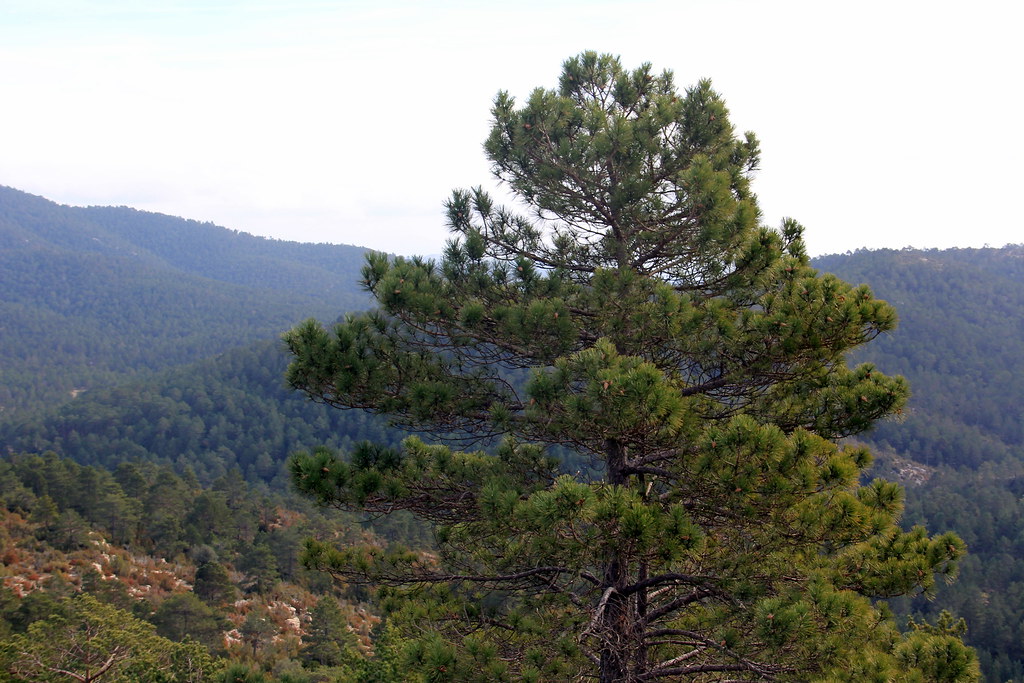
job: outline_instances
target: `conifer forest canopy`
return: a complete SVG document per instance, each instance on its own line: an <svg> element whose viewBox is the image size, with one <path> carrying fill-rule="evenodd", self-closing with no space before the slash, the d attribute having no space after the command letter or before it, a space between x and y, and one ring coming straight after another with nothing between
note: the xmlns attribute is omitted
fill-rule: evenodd
<svg viewBox="0 0 1024 683"><path fill-rule="evenodd" d="M903 635L879 598L931 591L938 577L952 577L965 546L955 535L900 530L903 490L888 481L859 482L872 457L863 448L836 444L903 408L909 387L868 364L847 368L844 355L896 326L896 312L864 286L855 287L810 267L797 222L764 227L751 182L760 161L754 134L736 135L723 99L706 80L680 92L670 72L624 68L616 57L587 52L565 61L556 89L537 88L522 104L499 92L485 149L496 178L519 199L515 207L500 206L482 189L456 190L445 204L452 236L440 262L372 254L363 269L364 285L377 301L375 311L349 316L330 330L311 320L285 335L292 357L287 382L325 404L374 412L415 433L399 450L365 443L346 455L323 449L291 460L295 485L321 503L378 515L404 509L433 524L437 547L430 553L370 545L340 549L310 540L305 561L345 581L377 587L391 621L415 639L409 666L430 681L567 680L632 681L968 681L978 679L976 659L950 623L919 624Z"/></svg>

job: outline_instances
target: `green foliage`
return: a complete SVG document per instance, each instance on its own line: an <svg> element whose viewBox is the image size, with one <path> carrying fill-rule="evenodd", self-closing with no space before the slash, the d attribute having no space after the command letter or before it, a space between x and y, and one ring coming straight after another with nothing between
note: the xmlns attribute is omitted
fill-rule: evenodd
<svg viewBox="0 0 1024 683"><path fill-rule="evenodd" d="M244 664L237 663L228 666L219 679L217 683L268 683L266 676L262 672Z"/></svg>
<svg viewBox="0 0 1024 683"><path fill-rule="evenodd" d="M219 651L222 647L223 633L227 625L223 615L203 602L193 593L180 593L168 597L161 602L150 619L155 626L159 635L174 641L182 641L189 637L212 651Z"/></svg>
<svg viewBox="0 0 1024 683"><path fill-rule="evenodd" d="M422 683L422 678L407 666L404 650L408 644L400 635L392 624L386 622L378 628L374 641L374 652L372 657L363 659L358 666L355 679L364 683Z"/></svg>
<svg viewBox="0 0 1024 683"><path fill-rule="evenodd" d="M258 593L267 593L273 588L279 576L277 570L275 556L266 543L257 543L246 548L239 558L239 568L247 574L247 580L245 584L246 589Z"/></svg>
<svg viewBox="0 0 1024 683"><path fill-rule="evenodd" d="M57 616L67 616L69 606L66 601L62 601L56 596L44 591L35 591L25 596L18 604L14 611L7 616L15 633L25 633L31 624L46 618Z"/></svg>
<svg viewBox="0 0 1024 683"><path fill-rule="evenodd" d="M344 448L363 438L398 444L401 436L389 434L382 421L355 414L343 416L286 391L279 380L287 364L278 342L266 340L146 381L88 392L61 408L17 423L0 424L0 440L16 451L31 452L54 451L81 464L98 465L114 471L124 462L143 461L172 465L181 475L190 467L205 485L238 467L249 482L278 480L283 463L292 452L324 443ZM132 511L125 510L123 524L130 527ZM287 482L279 480L276 487L284 489Z"/></svg>
<svg viewBox="0 0 1024 683"><path fill-rule="evenodd" d="M100 602L88 594L83 594L64 602L64 611L34 622L25 634L18 634L0 644L0 660L13 681L31 681L40 682L76 681L87 683L92 681L154 683L199 683L215 672L213 660L204 649L189 643L177 644L156 635L152 626L134 618L128 613Z"/></svg>
<svg viewBox="0 0 1024 683"><path fill-rule="evenodd" d="M414 669L428 681L525 680L703 680L726 675L763 680L842 680L853 670L884 680L933 676L940 655L915 656L917 639L951 638L922 633L904 639L872 597L932 591L936 574L952 576L965 549L958 537L900 530L901 492L889 483L859 484L872 459L863 448L835 445L905 406L907 383L868 364L847 368L845 355L895 326L895 311L864 286L856 287L811 268L795 221L764 228L749 181L760 157L754 135L735 136L722 98L704 81L680 94L669 73L624 69L614 57L587 53L566 61L557 90L536 89L521 108L504 92L497 96L486 150L495 174L532 212L529 217L499 206L481 189L454 192L446 210L453 234L441 263L370 254L362 278L380 308L346 318L330 331L310 320L284 337L293 355L287 382L325 404L385 414L396 424L442 440L464 437L501 446L474 452L407 438L400 449L361 445L346 459L325 448L294 458L290 466L296 486L320 503L376 515L405 510L433 524L438 545L432 554L376 543L338 548L316 539L307 543L306 563L351 583L376 585L395 625L430 623L430 635L411 639L407 652ZM588 476L563 473L544 447L558 447L594 463ZM526 370L528 381L511 381L508 373Z"/></svg>
<svg viewBox="0 0 1024 683"><path fill-rule="evenodd" d="M1024 442L1024 388L1017 379L1024 371L1024 340L1020 323L1024 302L1024 261L1020 245L997 249L868 251L817 258L816 265L854 281L871 282L881 295L900 304L901 324L897 331L858 354L885 369L904 372L916 388L905 419L898 425L880 425L875 441L926 464L976 469L981 463L1019 459ZM956 315L937 314L956 301Z"/></svg>
<svg viewBox="0 0 1024 683"><path fill-rule="evenodd" d="M322 596L310 614L310 626L304 638L304 644L301 654L301 660L309 666L350 667L356 664L361 658L357 649L355 636L348 626L346 619L336 600L328 596Z"/></svg>
<svg viewBox="0 0 1024 683"><path fill-rule="evenodd" d="M252 648L252 657L256 658L258 650L269 643L278 630L273 625L269 614L263 609L253 609L248 613L239 629L243 641Z"/></svg>
<svg viewBox="0 0 1024 683"><path fill-rule="evenodd" d="M81 587L83 592L90 594L102 602L106 603L123 610L130 611L136 603L135 599L130 595L126 587L122 582L115 580L107 581L96 569L89 567L81 577Z"/></svg>
<svg viewBox="0 0 1024 683"><path fill-rule="evenodd" d="M331 510L316 508L295 494L273 494L250 487L239 475L222 477L213 483L214 489L199 489L196 483L179 477L167 468L149 464L126 464L114 475L98 468L83 466L50 452L42 455L17 455L0 458L0 505L29 518L34 532L32 539L10 543L35 553L44 553L53 548L80 549L63 544L64 535L51 533L46 524L73 514L81 521L80 536L91 549L100 537L118 539L120 544L139 554L155 554L185 562L181 550L189 546L196 566L193 590L198 597L218 609L235 599L239 588L231 581L225 564L249 573L242 584L266 592L278 578L317 590L324 590L322 576L305 571L298 560L303 537L312 534L344 538L349 534L369 538L372 533L352 525L351 519ZM81 587L102 601L126 609L137 601L127 595L122 582L103 580L94 569L83 571ZM44 593L30 593L21 603L20 611L7 617L20 631L56 608ZM129 533L119 538L122 518L110 515L112 501L136 511ZM417 526L380 525L386 533L417 540L422 534ZM121 558L115 554L110 560L116 573ZM81 481L93 482L88 490L80 488ZM35 601L44 601L39 610L31 609ZM127 567L119 571L126 579Z"/></svg>
<svg viewBox="0 0 1024 683"><path fill-rule="evenodd" d="M909 625L912 631L907 640L899 645L896 651L896 655L901 664L909 669L918 669L922 671L925 680L940 683L952 683L977 680L979 676L979 668L975 652L960 641L966 630L966 623L961 619L955 622L949 612L943 611L937 624L920 623L910 620Z"/></svg>
<svg viewBox="0 0 1024 683"><path fill-rule="evenodd" d="M236 590L229 577L226 569L221 563L213 560L201 563L197 566L195 578L193 585L193 592L204 602L213 606L221 606L232 601L236 594Z"/></svg>

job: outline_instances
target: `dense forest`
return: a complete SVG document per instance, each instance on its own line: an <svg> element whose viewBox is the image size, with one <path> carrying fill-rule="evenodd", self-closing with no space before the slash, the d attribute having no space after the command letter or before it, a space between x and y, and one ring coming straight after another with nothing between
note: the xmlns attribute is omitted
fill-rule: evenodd
<svg viewBox="0 0 1024 683"><path fill-rule="evenodd" d="M899 478L901 469L907 476L905 525L923 524L932 529L954 529L968 544L969 552L956 583L940 587L934 600L901 601L896 607L933 618L944 608L968 619L967 641L976 647L988 682L1024 681L1024 540L1024 361L1024 246L1008 246L1000 249L906 250L865 251L819 258L815 265L850 281L869 283L878 295L894 303L900 316L899 328L868 346L857 360L871 360L886 372L901 373L909 379L913 396L903 419L879 425L868 437L886 466L882 474Z"/></svg>
<svg viewBox="0 0 1024 683"><path fill-rule="evenodd" d="M287 363L280 342L266 339L181 368L172 369L146 380L93 390L38 417L0 423L0 439L17 452L40 452L52 450L82 463L114 469L122 462L144 461L174 466L179 473L189 470L206 486L233 467L239 468L250 482L264 482L281 491L289 486L282 467L289 454L323 445L347 450L358 441L371 440L395 446L403 435L387 428L383 421L365 414L347 414L319 405L285 388L282 378Z"/></svg>
<svg viewBox="0 0 1024 683"><path fill-rule="evenodd" d="M84 391L115 385L127 377L186 364L256 340L270 338L297 321L310 316L329 317L366 304L354 275L365 251L355 247L301 244L262 239L207 224L125 208L80 208L63 206L10 188L0 187L0 399L0 416L53 404Z"/></svg>
<svg viewBox="0 0 1024 683"><path fill-rule="evenodd" d="M928 465L976 469L984 465L1020 460L1024 438L1024 362L1024 246L993 249L862 251L849 255L821 257L815 265L848 280L870 284L877 294L894 304L900 316L900 327L864 349L861 356L876 363L881 369L904 374L910 379L915 400L904 421L880 425L872 437L874 442Z"/></svg>
<svg viewBox="0 0 1024 683"><path fill-rule="evenodd" d="M99 681L99 660L115 664L101 680L166 682L237 681L286 681L296 683L331 680L402 680L395 668L398 642L384 631L364 592L333 584L325 575L304 569L299 558L303 538L314 537L341 543L361 537L384 545L397 537L424 544L415 527L386 524L369 527L341 514L314 507L293 495L247 485L235 467L205 488L168 467L143 462L123 463L112 471L82 465L50 453L9 457L0 463L0 539L3 549L3 583L0 587L0 681L11 671L22 680L67 680L47 669L56 665L73 672L92 671Z"/></svg>
<svg viewBox="0 0 1024 683"><path fill-rule="evenodd" d="M0 187L0 407L0 508L4 513L2 629L8 640L75 608L73 596L85 592L120 611L109 618L146 622L168 643L202 642L218 675L227 675L228 659L279 680L316 680L318 667L370 670L395 664L398 646L376 625L382 611L365 590L335 586L298 563L302 538L370 534L382 543L430 544L422 528L401 519L369 528L357 520L318 510L291 493L285 465L290 454L325 444L346 453L363 438L394 445L404 436L376 418L327 408L284 389L285 355L279 333L308 316L329 319L367 305L357 282L362 250L264 240L205 224L121 208L70 208ZM986 681L1024 680L1024 406L1024 247L994 249L867 251L818 258L813 265L853 283L866 283L900 313L900 327L872 343L856 359L908 378L914 395L903 416L862 437L877 452L876 472L905 484L907 501L904 524L958 532L970 548L955 584L939 586L935 597L893 601L896 611L935 623L943 609L967 620L966 641L977 649ZM142 565L156 569L162 559L176 578L144 579ZM293 608L301 626L285 633ZM310 637L331 654L314 655ZM313 628L314 614L332 627ZM221 637L235 631L239 642Z"/></svg>

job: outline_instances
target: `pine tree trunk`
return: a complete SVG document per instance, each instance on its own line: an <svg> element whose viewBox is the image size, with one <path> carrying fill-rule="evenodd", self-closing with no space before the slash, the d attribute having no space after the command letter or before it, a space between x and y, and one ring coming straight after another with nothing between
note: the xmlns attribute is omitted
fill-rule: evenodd
<svg viewBox="0 0 1024 683"><path fill-rule="evenodd" d="M629 599L623 595L622 590L626 584L628 573L627 562L620 551L611 556L605 567L603 584L604 592L611 591L605 604L602 619L599 679L601 683L621 683L628 680L630 616ZM621 444L616 440L608 439L606 443L607 473L607 482L614 486L625 486L627 479L625 472L625 454Z"/></svg>

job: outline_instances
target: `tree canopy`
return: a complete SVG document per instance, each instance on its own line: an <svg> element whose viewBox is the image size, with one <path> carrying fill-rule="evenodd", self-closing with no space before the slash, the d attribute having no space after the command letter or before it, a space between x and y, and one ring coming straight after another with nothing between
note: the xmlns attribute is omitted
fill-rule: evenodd
<svg viewBox="0 0 1024 683"><path fill-rule="evenodd" d="M12 681L67 682L122 681L165 683L199 683L215 671L214 661L206 650L193 641L176 643L156 635L152 625L132 617L130 613L99 601L90 594L83 593L72 599L64 599L65 613L56 613L31 625L26 634L17 634L1 645L0 664L13 676Z"/></svg>
<svg viewBox="0 0 1024 683"><path fill-rule="evenodd" d="M957 537L898 528L903 492L888 481L859 482L872 459L865 449L837 444L903 407L907 384L866 364L848 369L844 355L894 327L895 311L871 293L811 268L795 221L764 227L750 181L760 162L756 136L735 134L724 101L706 80L679 93L670 72L655 73L649 64L628 71L613 56L584 53L565 62L557 89L536 89L521 107L505 92L496 97L486 151L496 178L516 195L517 205L501 207L482 189L456 190L445 206L452 233L441 262L370 255L362 276L379 309L349 317L329 331L313 320L288 333L290 385L331 406L369 410L438 443L409 438L400 450L365 444L345 458L325 449L292 460L295 484L322 503L379 514L406 509L435 525L435 554L372 545L341 550L309 541L306 561L350 582L377 585L396 616L431 620L433 631L408 653L427 680L525 680L594 678L602 681L693 680L975 680L978 667L955 633L920 629L904 639L876 598L932 590L936 574L952 575L965 546ZM588 463L577 472L561 468L555 450Z"/></svg>

